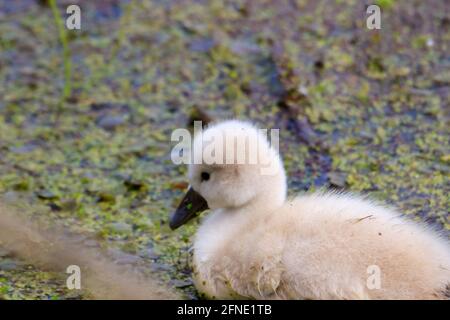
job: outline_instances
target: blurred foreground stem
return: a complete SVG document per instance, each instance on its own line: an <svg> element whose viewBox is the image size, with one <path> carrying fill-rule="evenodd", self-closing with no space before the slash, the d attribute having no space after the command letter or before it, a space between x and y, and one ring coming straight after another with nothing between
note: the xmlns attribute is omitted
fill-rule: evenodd
<svg viewBox="0 0 450 320"><path fill-rule="evenodd" d="M52 11L57 29L59 34L59 38L63 48L64 77L64 85L63 92L60 103L60 107L62 106L63 102L71 96L71 73L72 69L71 60L71 55L69 50L67 34L56 3L56 0L48 0Z"/></svg>

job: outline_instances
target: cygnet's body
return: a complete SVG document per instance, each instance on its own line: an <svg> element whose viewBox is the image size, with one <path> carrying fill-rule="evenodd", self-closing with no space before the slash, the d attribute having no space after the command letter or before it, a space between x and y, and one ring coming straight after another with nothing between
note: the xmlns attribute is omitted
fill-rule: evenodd
<svg viewBox="0 0 450 320"><path fill-rule="evenodd" d="M211 127L194 140L194 152L204 151L213 135L219 133L226 137L230 136L257 144L260 151L257 164L192 164L189 168L189 177L192 188L171 220L171 226L175 228L186 222L198 211L204 210L208 206L212 211L203 221L196 235L194 245L194 281L199 292L209 298L223 299L240 298L267 299L448 299L450 292L450 246L448 241L426 226L410 221L391 209L352 195L333 193L317 193L299 196L291 200L286 200L286 178L280 157L263 136L250 124L237 121L227 121ZM239 157L239 150L223 145L223 156ZM261 170L268 162L276 169L275 173L263 174ZM248 148L244 152L247 157L250 152Z"/></svg>

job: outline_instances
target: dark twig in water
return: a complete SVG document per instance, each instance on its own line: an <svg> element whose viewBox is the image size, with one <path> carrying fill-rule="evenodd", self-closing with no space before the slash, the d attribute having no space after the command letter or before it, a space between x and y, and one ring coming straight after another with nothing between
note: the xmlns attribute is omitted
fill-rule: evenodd
<svg viewBox="0 0 450 320"><path fill-rule="evenodd" d="M284 49L280 43L275 42L272 49L272 59L276 69L278 78L283 88L283 92L278 102L279 109L285 115L287 123L287 127L295 132L301 141L305 143L309 146L317 144L317 138L314 131L308 121L306 117L301 114L301 111L306 107L311 105L311 103L306 95L299 91L300 84L300 80L292 67L292 63L287 55L285 54Z"/></svg>
<svg viewBox="0 0 450 320"><path fill-rule="evenodd" d="M192 110L189 116L188 125L188 126L192 127L194 125L194 121L202 121L202 126L204 127L211 123L215 121L214 117L212 116L203 109L196 105L194 105Z"/></svg>
<svg viewBox="0 0 450 320"><path fill-rule="evenodd" d="M287 129L295 133L299 140L307 145L312 158L311 162L317 164L323 174L322 180L328 180L327 174L331 171L331 160L329 154L329 149L326 143L320 139L304 114L304 109L312 106L310 99L300 90L301 84L300 78L296 73L292 62L286 53L281 43L275 41L272 47L271 56L276 69L278 78L283 88L283 92L279 99L278 104L282 118L286 124Z"/></svg>

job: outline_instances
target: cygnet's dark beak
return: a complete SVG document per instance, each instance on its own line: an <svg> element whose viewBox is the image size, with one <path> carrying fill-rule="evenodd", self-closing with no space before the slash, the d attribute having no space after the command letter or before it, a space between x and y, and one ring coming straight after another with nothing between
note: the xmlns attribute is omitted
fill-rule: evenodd
<svg viewBox="0 0 450 320"><path fill-rule="evenodd" d="M180 204L176 210L170 218L169 226L173 230L183 225L196 216L196 213L201 212L208 209L208 205L205 199L191 187L190 187Z"/></svg>

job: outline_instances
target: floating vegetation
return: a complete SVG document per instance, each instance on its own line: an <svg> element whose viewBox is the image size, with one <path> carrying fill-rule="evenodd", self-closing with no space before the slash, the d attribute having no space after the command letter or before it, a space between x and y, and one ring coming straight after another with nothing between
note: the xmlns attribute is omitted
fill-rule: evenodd
<svg viewBox="0 0 450 320"><path fill-rule="evenodd" d="M23 204L31 219L46 225L57 224L80 236L85 246L99 247L122 256L117 260L143 269L188 297L198 298L191 282L190 245L196 226L195 220L175 233L169 230L168 217L180 200L186 186L186 168L172 164L170 136L173 129L189 127L193 120L209 121L235 117L254 121L262 128L280 128L280 151L290 178L289 189L292 193L330 187L365 193L394 205L414 219L425 220L444 232L450 230L449 210L450 206L448 177L450 171L449 118L448 40L450 36L447 1L382 1L382 30L368 30L365 26L365 7L363 2L344 0L334 4L310 1L235 1L231 2L159 1L79 1L82 12L82 30L66 31L59 12L66 12L62 2L50 1L51 7L40 5L38 1L0 2L0 193L4 202ZM0 243L0 298L70 299L74 293L63 289L65 274L49 272L4 252ZM76 298L90 298L84 292Z"/></svg>

